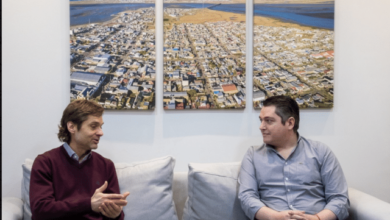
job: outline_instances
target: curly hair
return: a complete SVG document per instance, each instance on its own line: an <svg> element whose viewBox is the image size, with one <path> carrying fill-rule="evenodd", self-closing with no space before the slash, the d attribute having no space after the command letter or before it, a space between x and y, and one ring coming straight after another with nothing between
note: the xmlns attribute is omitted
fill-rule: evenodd
<svg viewBox="0 0 390 220"><path fill-rule="evenodd" d="M89 115L97 116L98 117L102 116L103 112L104 112L104 108L95 102L86 100L75 100L69 104L63 112L59 127L59 131L57 135L60 141L70 143L71 138L70 133L67 128L67 123L72 122L77 125L77 129L80 129L83 122L87 120Z"/></svg>

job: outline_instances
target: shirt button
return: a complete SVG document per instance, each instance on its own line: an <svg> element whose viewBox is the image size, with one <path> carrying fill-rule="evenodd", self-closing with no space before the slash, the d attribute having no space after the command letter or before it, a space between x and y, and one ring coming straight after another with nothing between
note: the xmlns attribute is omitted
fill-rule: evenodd
<svg viewBox="0 0 390 220"><path fill-rule="evenodd" d="M293 209L293 207L294 206L290 205L290 208Z"/></svg>
<svg viewBox="0 0 390 220"><path fill-rule="evenodd" d="M290 189L287 189L288 192L290 192Z"/></svg>
<svg viewBox="0 0 390 220"><path fill-rule="evenodd" d="M287 176L286 179L285 177L286 181L288 180Z"/></svg>

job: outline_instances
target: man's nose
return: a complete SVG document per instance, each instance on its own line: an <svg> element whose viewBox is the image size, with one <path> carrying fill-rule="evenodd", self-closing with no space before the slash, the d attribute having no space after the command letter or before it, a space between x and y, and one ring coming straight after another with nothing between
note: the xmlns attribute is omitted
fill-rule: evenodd
<svg viewBox="0 0 390 220"><path fill-rule="evenodd" d="M261 122L260 127L259 126L260 130L264 130L265 128L264 122Z"/></svg>
<svg viewBox="0 0 390 220"><path fill-rule="evenodd" d="M103 132L102 128L100 128L97 133L98 136L103 136Z"/></svg>

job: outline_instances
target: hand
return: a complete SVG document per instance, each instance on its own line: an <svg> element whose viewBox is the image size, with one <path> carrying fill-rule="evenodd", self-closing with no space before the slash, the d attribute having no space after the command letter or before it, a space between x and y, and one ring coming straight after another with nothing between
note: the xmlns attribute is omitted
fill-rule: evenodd
<svg viewBox="0 0 390 220"><path fill-rule="evenodd" d="M285 211L275 212L273 216L269 219L286 220L292 220L290 219L298 220L296 219L303 220L301 219L306 220L305 216L304 218L304 211L294 210L287 210Z"/></svg>
<svg viewBox="0 0 390 220"><path fill-rule="evenodd" d="M299 220L318 220L318 219L315 215L305 214L304 214L305 212L304 211L292 210L290 211L288 211L290 216L289 220L290 219Z"/></svg>
<svg viewBox="0 0 390 220"><path fill-rule="evenodd" d="M102 203L102 204L99 208L100 212L105 216L112 219L116 218L120 215L123 208L122 206L119 206L115 204L111 201L106 201L108 202Z"/></svg>
<svg viewBox="0 0 390 220"><path fill-rule="evenodd" d="M304 211L294 210L289 210L288 213L290 215L290 219L299 220L309 220L306 217L306 216Z"/></svg>
<svg viewBox="0 0 390 220"><path fill-rule="evenodd" d="M99 208L102 204L103 203L107 201L113 201L116 205L123 206L127 205L127 201L125 200L127 196L125 198L124 196L126 193L124 195L118 194L107 194L103 193L105 189L106 189L108 185L107 181L105 181L105 182L100 188L96 189L95 193L94 194L91 198L91 209L96 212L100 212Z"/></svg>
<svg viewBox="0 0 390 220"><path fill-rule="evenodd" d="M123 206L116 205L114 202L109 200L109 201L103 203L99 208L100 212L105 216L109 218L116 218L120 215L123 208ZM122 195L124 195L124 199L131 193L127 192Z"/></svg>

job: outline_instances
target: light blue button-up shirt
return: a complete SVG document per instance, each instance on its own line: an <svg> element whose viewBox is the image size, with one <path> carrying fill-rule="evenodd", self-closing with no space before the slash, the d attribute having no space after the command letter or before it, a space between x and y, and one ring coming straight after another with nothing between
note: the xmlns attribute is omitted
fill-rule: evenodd
<svg viewBox="0 0 390 220"><path fill-rule="evenodd" d="M239 178L240 187L238 196L242 207L247 216L251 219L255 219L255 215L258 210L264 206L266 206L276 211L293 210L300 210L304 211L308 214L315 214L325 209L331 210L340 220L347 218L349 204L347 183L340 165L337 159L330 149L322 143L299 137L297 145L293 150L289 157L285 159L271 146L264 144L262 146L252 147L248 150L242 162Z"/></svg>
<svg viewBox="0 0 390 220"><path fill-rule="evenodd" d="M84 162L91 157L91 151L88 152L86 156L84 156L84 158L80 161L79 162L79 157L66 142L63 145L66 151L71 158L75 160L80 164Z"/></svg>

